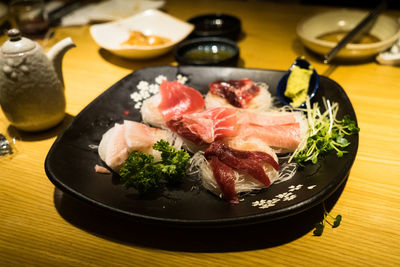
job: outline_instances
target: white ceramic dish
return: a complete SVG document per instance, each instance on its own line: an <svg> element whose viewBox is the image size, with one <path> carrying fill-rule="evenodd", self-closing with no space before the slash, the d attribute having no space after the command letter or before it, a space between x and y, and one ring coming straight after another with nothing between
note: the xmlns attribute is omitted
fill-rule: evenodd
<svg viewBox="0 0 400 267"><path fill-rule="evenodd" d="M367 11L344 9L343 10L331 11L314 15L303 20L297 25L297 34L304 45L309 49L321 55L328 53L337 43L318 39L317 37L327 33L330 33L338 31L349 31L355 27L367 14ZM340 51L336 57L339 59L362 59L371 57L382 51L388 49L400 36L400 25L399 21L387 15L380 15L369 31L370 34L376 36L381 41L367 44L348 44Z"/></svg>
<svg viewBox="0 0 400 267"><path fill-rule="evenodd" d="M91 26L90 31L91 34L96 43L101 47L117 55L128 58L137 59L143 59L156 57L166 53L171 50L174 46L188 36L193 31L194 27L192 24L185 22L165 13L154 9L150 9L125 19L113 22L99 24ZM167 38L172 41L161 45L147 46L121 44L130 37L130 31L139 31L146 35L155 35Z"/></svg>

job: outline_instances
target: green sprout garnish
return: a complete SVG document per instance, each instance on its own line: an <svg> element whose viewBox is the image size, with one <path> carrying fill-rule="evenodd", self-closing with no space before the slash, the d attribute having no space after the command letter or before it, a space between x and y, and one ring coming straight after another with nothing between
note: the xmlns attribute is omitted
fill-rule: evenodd
<svg viewBox="0 0 400 267"><path fill-rule="evenodd" d="M337 217L333 217L330 213L326 211L325 203L323 201L324 216L323 220L315 225L315 229L312 233L316 236L321 236L323 232L325 227L325 223L328 223L332 228L336 228L340 225L342 218L342 216L340 215L335 216ZM333 220L332 222L328 220Z"/></svg>
<svg viewBox="0 0 400 267"><path fill-rule="evenodd" d="M354 121L350 119L350 116L346 115L340 120L336 119L337 113L340 106L336 103L331 104L329 100L323 99L326 109L325 113L321 113L318 103L314 103L312 109L308 99L306 109L297 109L299 110L306 111L308 124L309 128L308 133L308 137L300 144L298 148L293 154L290 160L294 159L300 166L305 166L306 162L317 163L320 157L325 155L332 150L336 151L336 156L341 157L346 153L348 153L344 148L348 146L351 143L345 137L349 135L357 134L360 130Z"/></svg>

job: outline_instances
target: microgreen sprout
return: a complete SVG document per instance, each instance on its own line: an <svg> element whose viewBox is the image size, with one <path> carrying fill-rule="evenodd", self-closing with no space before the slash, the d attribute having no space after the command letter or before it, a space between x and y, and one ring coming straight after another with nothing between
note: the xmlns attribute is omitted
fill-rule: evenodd
<svg viewBox="0 0 400 267"><path fill-rule="evenodd" d="M323 202L324 217L322 221L317 223L315 226L315 230L313 232L314 235L317 236L321 236L323 232L325 227L325 223L327 223L333 228L335 228L339 226L341 222L342 218L342 216L340 215L335 216L337 217L333 217L330 213L326 211L325 203Z"/></svg>
<svg viewBox="0 0 400 267"><path fill-rule="evenodd" d="M290 163L293 158L300 166L304 166L308 162L315 164L321 156L325 155L332 150L336 151L336 156L341 157L346 153L349 153L343 149L351 143L346 138L346 136L358 133L359 129L354 121L346 114L341 120L336 119L339 108L338 103L332 102L332 103L324 98L323 101L325 107L325 111L322 114L317 102L312 107L308 99L306 103L306 109L298 109L306 112L308 125L308 137L304 139L289 160Z"/></svg>

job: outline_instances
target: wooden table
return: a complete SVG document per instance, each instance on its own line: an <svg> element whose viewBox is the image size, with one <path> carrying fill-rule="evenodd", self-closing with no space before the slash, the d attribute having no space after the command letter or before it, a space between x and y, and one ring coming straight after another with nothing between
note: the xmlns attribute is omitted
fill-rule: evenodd
<svg viewBox="0 0 400 267"><path fill-rule="evenodd" d="M285 220L256 226L233 229L188 230L168 229L156 229L150 226L138 225L123 218L107 214L102 210L87 205L57 190L47 177L44 168L44 160L55 138L78 113L97 96L123 77L135 70L148 66L176 64L171 53L151 61L136 61L119 58L99 48L90 37L88 26L59 28L55 29L55 34L46 47L70 35L78 47L66 53L63 64L67 103L67 116L62 125L42 133L30 134L13 131L3 117L0 132L5 133L7 128L20 139L16 140L17 154L10 159L0 159L0 266L244 266L252 265L269 266L326 266L330 265L349 266L394 266L400 263L400 143L400 69L371 62L341 65L334 67L323 65L317 58L306 51L296 37L295 29L298 21L304 16L330 8L324 7L271 3L267 1L166 1L165 10L172 15L184 20L201 13L216 12L230 13L241 18L245 35L239 42L242 67L285 70L298 55L305 55L320 73L336 81L345 89L355 109L361 130L358 154L344 189L334 197L332 215L341 214L343 218L341 226L334 229L328 227L320 237L313 236L312 229L320 213L319 207Z"/></svg>

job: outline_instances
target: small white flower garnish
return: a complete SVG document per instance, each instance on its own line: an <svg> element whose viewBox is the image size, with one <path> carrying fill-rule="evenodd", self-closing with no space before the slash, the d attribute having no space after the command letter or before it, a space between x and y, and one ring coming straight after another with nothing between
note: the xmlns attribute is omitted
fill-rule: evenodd
<svg viewBox="0 0 400 267"><path fill-rule="evenodd" d="M163 75L160 75L155 78L155 82L158 84L160 84L163 82L161 81L167 80L167 77Z"/></svg>
<svg viewBox="0 0 400 267"><path fill-rule="evenodd" d="M177 81L183 84L184 84L186 83L188 79L187 77L182 75L183 74L178 74L177 77Z"/></svg>

